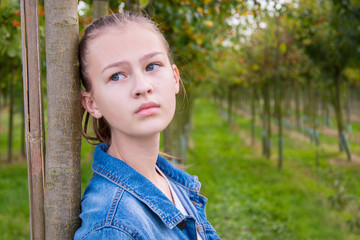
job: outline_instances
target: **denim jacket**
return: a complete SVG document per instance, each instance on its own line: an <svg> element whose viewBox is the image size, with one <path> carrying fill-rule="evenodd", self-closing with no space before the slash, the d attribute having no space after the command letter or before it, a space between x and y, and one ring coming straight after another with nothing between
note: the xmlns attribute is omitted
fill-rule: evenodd
<svg viewBox="0 0 360 240"><path fill-rule="evenodd" d="M163 157L159 156L156 164L167 177L171 185L190 216L184 216L164 194L146 178L124 162L107 154L108 145L102 143L97 146L94 153L94 161L92 167L94 174L83 196L81 206L82 210L80 215L81 221L81 226L76 233L74 239L97 239L126 239L159 240L196 239L196 228L203 240L220 239L214 229L206 219L205 206L207 199L199 194L200 184L196 176L192 176L181 170L176 168Z"/></svg>

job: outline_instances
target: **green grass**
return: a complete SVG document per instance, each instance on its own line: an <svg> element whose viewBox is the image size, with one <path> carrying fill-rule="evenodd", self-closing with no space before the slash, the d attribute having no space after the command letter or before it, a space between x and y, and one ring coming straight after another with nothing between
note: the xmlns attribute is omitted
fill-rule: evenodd
<svg viewBox="0 0 360 240"><path fill-rule="evenodd" d="M29 224L29 206L28 193L27 172L27 168L25 160L19 161L12 164L0 163L0 239L13 240L29 239L30 235L29 233L30 229ZM82 176L81 174L82 192L83 192L92 174L91 166L93 147L83 141L81 157L82 158L81 167Z"/></svg>
<svg viewBox="0 0 360 240"><path fill-rule="evenodd" d="M247 240L258 239L287 239L351 240L360 239L360 226L356 226L356 217L360 217L359 207L360 185L360 165L346 164L345 155L337 152L337 141L330 138L325 144L331 145L331 149L319 149L319 167L316 167L316 148L308 141L295 139L287 135L284 136L284 161L283 170L279 171L277 167L276 145L277 141L276 132L272 138L272 159L266 159L261 156L260 139L262 129L258 126L256 130L256 147L250 145L250 120L239 116L235 117L234 123L231 127L220 116L211 101L201 99L196 101L191 136L192 145L188 152L187 163L190 167L186 171L199 176L202 186L202 193L209 199L206 210L208 218L223 239L228 240L243 239ZM0 239L29 239L29 221L26 162L16 161L12 164L0 163ZM92 175L91 166L93 147L83 142L82 149L82 191ZM353 129L354 134L359 134L360 130L356 125ZM333 159L340 160L340 164L332 164Z"/></svg>
<svg viewBox="0 0 360 240"><path fill-rule="evenodd" d="M191 135L194 144L188 155L188 164L193 164L188 171L199 176L202 183L202 193L210 199L207 208L208 218L223 239L355 239L360 236L350 232L346 221L353 216L345 209L341 211L331 208L329 198L338 194L333 182L339 170L335 170L326 161L322 155L320 169L315 169L315 148L311 144L293 140L287 136L284 137L284 169L280 172L276 166L276 156L270 160L262 158L260 150L255 150L247 144L250 136L250 120L242 118L236 118L236 127L229 128L225 120L220 118L214 106L207 101L201 100L196 105L194 120L194 129ZM352 176L347 168L343 168L344 174L348 180L347 185L348 191L358 196L358 189L359 170L353 169ZM273 154L276 150L276 138L273 137ZM257 128L257 133L261 133L261 129ZM330 155L325 158L333 157Z"/></svg>
<svg viewBox="0 0 360 240"><path fill-rule="evenodd" d="M27 180L27 169L25 163L15 163L17 164L9 165L1 164L0 167L0 239L29 239L29 216L28 203Z"/></svg>
<svg viewBox="0 0 360 240"><path fill-rule="evenodd" d="M6 161L7 161L8 153L8 148L7 150L8 142L8 131L9 127L8 125L9 121L8 116L8 108L5 108L0 111L0 163ZM13 130L14 130L13 135L13 150L12 157L13 155L12 161L17 161L22 158L21 153L22 129L23 124L21 120L22 117L19 111L21 110L17 110L14 115Z"/></svg>
<svg viewBox="0 0 360 240"><path fill-rule="evenodd" d="M355 131L360 132L360 122L352 122L352 130Z"/></svg>

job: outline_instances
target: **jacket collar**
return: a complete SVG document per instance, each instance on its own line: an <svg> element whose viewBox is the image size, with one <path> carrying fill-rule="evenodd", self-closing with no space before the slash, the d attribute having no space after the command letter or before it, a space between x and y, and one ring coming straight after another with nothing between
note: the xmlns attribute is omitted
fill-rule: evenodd
<svg viewBox="0 0 360 240"><path fill-rule="evenodd" d="M94 160L92 168L95 172L117 185L123 188L139 200L148 206L154 213L158 215L163 222L171 229L179 223L185 218L181 213L167 197L152 183L146 178L124 162L118 159L113 157L106 153L109 147L109 146L104 143L100 143L96 148L94 154ZM193 192L199 192L200 188L200 184L196 178L176 168L168 161L159 155L156 163L163 173L175 181L179 183Z"/></svg>

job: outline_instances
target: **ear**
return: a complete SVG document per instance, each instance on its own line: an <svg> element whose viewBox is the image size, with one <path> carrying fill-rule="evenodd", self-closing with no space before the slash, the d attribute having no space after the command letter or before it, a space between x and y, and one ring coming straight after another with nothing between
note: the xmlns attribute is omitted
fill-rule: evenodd
<svg viewBox="0 0 360 240"><path fill-rule="evenodd" d="M175 93L178 94L179 92L180 80L181 82L179 71L176 65L174 64L172 64L173 74L173 75L175 82Z"/></svg>
<svg viewBox="0 0 360 240"><path fill-rule="evenodd" d="M83 92L82 95L82 105L85 109L87 111L94 117L98 119L102 117L102 115L98 108L97 107L95 102L91 94L92 93L87 92Z"/></svg>

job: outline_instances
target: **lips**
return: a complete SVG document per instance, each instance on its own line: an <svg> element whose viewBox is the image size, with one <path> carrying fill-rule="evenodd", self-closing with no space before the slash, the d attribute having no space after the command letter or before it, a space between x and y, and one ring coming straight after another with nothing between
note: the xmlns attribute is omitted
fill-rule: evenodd
<svg viewBox="0 0 360 240"><path fill-rule="evenodd" d="M144 117L152 115L157 112L157 111L160 106L159 104L153 102L149 102L147 103L141 104L139 108L135 111L136 114Z"/></svg>

